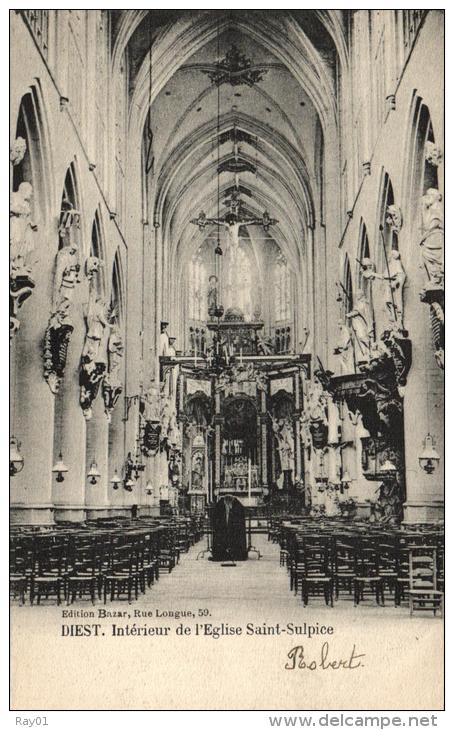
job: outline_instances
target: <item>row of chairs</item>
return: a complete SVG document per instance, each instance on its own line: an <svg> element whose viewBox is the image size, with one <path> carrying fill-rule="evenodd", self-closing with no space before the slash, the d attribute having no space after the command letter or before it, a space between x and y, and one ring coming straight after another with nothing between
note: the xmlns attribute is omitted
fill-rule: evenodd
<svg viewBox="0 0 454 730"><path fill-rule="evenodd" d="M69 605L78 599L90 598L92 602L103 599L104 603L125 597L130 602L153 585L159 578L160 571L171 572L178 563L182 552L187 552L190 546L201 538L203 530L203 520L186 519L158 520L151 518L147 520L128 522L124 520L97 521L83 526L60 526L55 529L39 530L23 528L13 530L10 540L10 595L24 604L28 596L31 605L40 603L42 598L55 598L58 605L64 599Z"/></svg>
<svg viewBox="0 0 454 730"><path fill-rule="evenodd" d="M356 606L371 594L378 605L385 605L385 595L388 591L397 607L407 598L411 614L416 609L443 611L444 576L444 546L442 535L438 534L428 539L416 533L405 534L398 532L381 533L377 531L371 533L348 531L321 531L313 524L303 527L299 525L280 528L280 562L287 567L290 577L290 588L296 594L301 593L302 604L307 605L310 595L323 595L328 606L342 594L349 594Z"/></svg>

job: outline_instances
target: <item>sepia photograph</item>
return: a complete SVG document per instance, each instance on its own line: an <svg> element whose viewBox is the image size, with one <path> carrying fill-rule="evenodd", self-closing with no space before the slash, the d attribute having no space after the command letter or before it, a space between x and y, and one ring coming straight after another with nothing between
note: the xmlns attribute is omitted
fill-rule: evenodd
<svg viewBox="0 0 454 730"><path fill-rule="evenodd" d="M106 710L440 711L444 709L444 306L444 9L231 9L10 9L10 256L9 260L10 444L9 586L10 590L10 709L15 711Z"/></svg>

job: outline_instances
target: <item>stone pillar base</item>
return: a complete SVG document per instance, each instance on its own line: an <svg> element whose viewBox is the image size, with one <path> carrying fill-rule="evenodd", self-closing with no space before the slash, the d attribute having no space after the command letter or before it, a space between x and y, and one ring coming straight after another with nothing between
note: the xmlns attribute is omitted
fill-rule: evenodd
<svg viewBox="0 0 454 730"><path fill-rule="evenodd" d="M111 509L108 505L94 506L96 505L88 506L88 504L85 508L86 518L88 520L92 520L104 518L107 518L111 516Z"/></svg>
<svg viewBox="0 0 454 730"><path fill-rule="evenodd" d="M54 507L49 504L28 505L18 504L11 504L10 519L10 523L13 525L54 525Z"/></svg>
<svg viewBox="0 0 454 730"><path fill-rule="evenodd" d="M436 500L432 501L421 501L417 502L413 501L404 503L404 518L402 524L425 523L437 522L444 519L444 502L441 500Z"/></svg>
<svg viewBox="0 0 454 730"><path fill-rule="evenodd" d="M54 512L55 522L72 522L77 523L84 522L86 518L85 515L85 507L68 505L55 505Z"/></svg>

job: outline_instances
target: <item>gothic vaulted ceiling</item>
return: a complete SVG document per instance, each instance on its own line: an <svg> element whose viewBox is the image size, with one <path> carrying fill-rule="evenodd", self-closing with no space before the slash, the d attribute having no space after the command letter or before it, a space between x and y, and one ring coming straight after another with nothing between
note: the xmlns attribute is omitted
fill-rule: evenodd
<svg viewBox="0 0 454 730"><path fill-rule="evenodd" d="M342 11L158 11L117 11L113 27L114 61L129 47L130 120L136 115L139 129L150 125L152 136L154 209L169 243L170 257L182 268L206 235L189 222L203 210L209 218L221 216L227 211L226 202L234 186L239 188L242 208L246 215L261 216L265 210L280 222L267 231L249 230L251 238L265 236L273 238L296 270L300 263L306 227L311 222L319 195L321 153L325 129L337 123L336 78L346 60Z"/></svg>

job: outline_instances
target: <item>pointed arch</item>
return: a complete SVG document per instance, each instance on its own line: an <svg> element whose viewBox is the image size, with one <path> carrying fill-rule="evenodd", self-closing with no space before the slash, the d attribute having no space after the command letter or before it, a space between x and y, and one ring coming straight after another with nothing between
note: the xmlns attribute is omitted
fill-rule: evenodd
<svg viewBox="0 0 454 730"><path fill-rule="evenodd" d="M15 192L22 182L29 182L33 188L33 215L35 220L45 220L50 216L52 208L54 175L52 173L48 127L43 110L41 89L38 82L29 88L22 98L18 110L15 137L22 137L26 143L25 155L20 163L14 166L12 184Z"/></svg>

